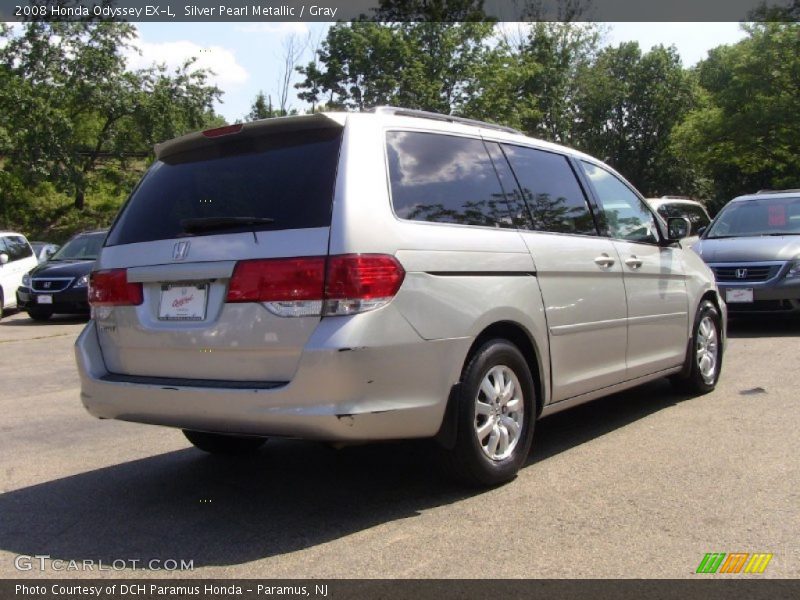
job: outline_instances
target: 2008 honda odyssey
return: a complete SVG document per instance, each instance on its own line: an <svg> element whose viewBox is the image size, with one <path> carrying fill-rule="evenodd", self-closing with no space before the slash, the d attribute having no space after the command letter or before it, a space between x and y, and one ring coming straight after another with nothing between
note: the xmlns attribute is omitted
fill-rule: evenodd
<svg viewBox="0 0 800 600"><path fill-rule="evenodd" d="M667 375L698 394L713 390L719 376L725 335L725 310L711 273L698 256L675 243L689 229L685 219L671 219L665 228L630 185L611 169L591 157L490 124L402 109L380 108L370 113L312 115L266 120L188 135L158 146L156 162L136 188L113 225L91 276L90 297L94 316L75 344L85 406L92 415L181 428L193 445L210 452L238 453L257 449L269 435L341 441L436 437L453 473L473 482L493 485L512 478L527 458L537 417Z"/></svg>

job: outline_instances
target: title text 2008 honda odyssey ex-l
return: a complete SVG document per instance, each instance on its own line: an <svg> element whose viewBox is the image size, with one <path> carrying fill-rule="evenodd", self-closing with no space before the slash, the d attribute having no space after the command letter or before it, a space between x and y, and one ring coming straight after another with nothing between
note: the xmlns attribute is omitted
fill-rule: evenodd
<svg viewBox="0 0 800 600"><path fill-rule="evenodd" d="M116 218L90 278L90 299L94 316L75 344L85 407L95 416L182 428L193 445L210 452L235 453L256 449L270 435L343 442L435 437L453 474L482 485L511 480L528 456L536 417L667 375L696 393L710 392L719 378L725 333L725 310L711 273L698 256L675 243L688 230L685 219L658 220L629 183L594 158L490 124L401 109L379 108L370 113L312 115L265 120L188 135L157 146L157 159Z"/></svg>

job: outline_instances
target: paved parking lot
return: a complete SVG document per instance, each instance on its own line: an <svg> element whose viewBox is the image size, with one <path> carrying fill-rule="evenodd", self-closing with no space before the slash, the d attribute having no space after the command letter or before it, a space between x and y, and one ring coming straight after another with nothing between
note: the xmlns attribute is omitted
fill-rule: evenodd
<svg viewBox="0 0 800 600"><path fill-rule="evenodd" d="M697 399L676 395L665 380L550 417L538 423L532 456L516 481L498 489L480 492L454 486L432 469L426 444L403 443L335 449L320 444L272 440L257 457L236 462L209 457L189 447L180 432L162 428L93 419L81 407L71 345L84 323L73 318L38 324L17 313L0 322L0 577L82 576L76 572L16 571L15 556L45 554L64 561L193 560L195 570L175 576L230 577L397 577L402 578L691 577L706 552L767 552L775 555L762 577L800 576L800 461L798 457L800 320L733 322L720 385L714 393ZM127 577L165 576L165 572L125 571ZM85 572L85 576L121 574Z"/></svg>

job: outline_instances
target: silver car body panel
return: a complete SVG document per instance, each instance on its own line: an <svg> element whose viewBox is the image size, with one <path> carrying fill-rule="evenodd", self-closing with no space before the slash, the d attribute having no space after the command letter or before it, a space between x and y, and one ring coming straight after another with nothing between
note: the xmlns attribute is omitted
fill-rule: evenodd
<svg viewBox="0 0 800 600"><path fill-rule="evenodd" d="M712 274L702 261L678 249L627 243L602 237L568 235L404 220L394 215L389 189L384 141L387 130L420 131L512 142L594 161L582 153L519 135L465 125L386 114L348 114L297 117L244 126L248 136L257 134L256 128L344 127L329 227L194 237L187 256L175 260L177 239L105 247L96 269L128 268L129 280L143 283L144 304L99 311L75 343L84 405L95 416L209 431L340 440L370 440L434 436L439 430L452 386L456 384L474 341L487 328L500 323L518 328L531 340L545 414L682 369L697 305L704 294L717 295ZM236 260L352 253L393 254L407 274L393 301L378 310L350 316L286 318L273 315L258 303L225 304L226 291ZM205 320L184 323L158 320L159 286L174 281L208 281L209 299ZM162 155L210 142L195 134L160 146ZM634 252L644 263L640 271L627 272L624 261ZM602 270L594 260L602 254L614 260L612 267Z"/></svg>

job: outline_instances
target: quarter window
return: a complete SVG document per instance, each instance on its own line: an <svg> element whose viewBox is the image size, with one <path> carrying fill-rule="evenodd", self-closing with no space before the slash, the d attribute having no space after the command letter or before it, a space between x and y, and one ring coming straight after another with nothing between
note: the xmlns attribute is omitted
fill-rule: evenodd
<svg viewBox="0 0 800 600"><path fill-rule="evenodd" d="M514 227L504 192L484 144L481 140L421 132L387 132L387 149L393 207L398 217L411 220L496 227Z"/></svg>
<svg viewBox="0 0 800 600"><path fill-rule="evenodd" d="M658 238L654 216L635 193L624 183L610 172L596 165L585 161L581 161L587 175L595 188L602 213L611 237L635 242L656 243Z"/></svg>
<svg viewBox="0 0 800 600"><path fill-rule="evenodd" d="M534 230L561 233L597 235L595 224L584 194L565 156L541 150L504 144L503 148L522 188L522 196L530 211Z"/></svg>

